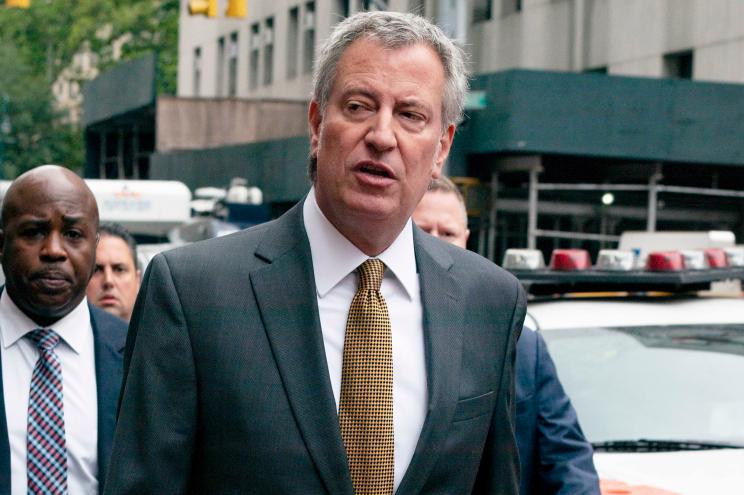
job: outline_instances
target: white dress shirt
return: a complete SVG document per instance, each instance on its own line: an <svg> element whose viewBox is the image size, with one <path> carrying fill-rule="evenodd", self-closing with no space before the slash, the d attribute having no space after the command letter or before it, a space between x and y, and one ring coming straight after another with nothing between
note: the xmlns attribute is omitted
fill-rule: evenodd
<svg viewBox="0 0 744 495"><path fill-rule="evenodd" d="M413 456L427 412L427 388L423 328L423 316L418 275L416 271L412 226L410 219L392 245L377 257L385 263L386 269L380 290L387 304L391 323L393 352L394 486L397 489ZM303 206L304 223L311 249L319 312L326 357L335 401L338 410L340 393L344 338L349 309L358 284L356 268L369 258L340 233L326 218L317 204L314 189L310 190Z"/></svg>
<svg viewBox="0 0 744 495"><path fill-rule="evenodd" d="M54 350L60 359L62 372L64 420L67 451L68 493L76 495L98 494L97 432L98 421L94 342L86 298L69 314L50 326L61 338ZM27 415L32 373L39 356L38 347L28 338L23 338L27 333L41 327L23 313L4 290L0 298L0 327L3 394L10 446L11 474L11 495L27 495Z"/></svg>

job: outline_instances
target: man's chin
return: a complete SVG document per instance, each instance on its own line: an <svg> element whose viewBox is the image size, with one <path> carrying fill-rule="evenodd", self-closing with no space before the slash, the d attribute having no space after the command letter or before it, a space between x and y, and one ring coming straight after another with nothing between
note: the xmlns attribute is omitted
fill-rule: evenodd
<svg viewBox="0 0 744 495"><path fill-rule="evenodd" d="M383 221L389 221L400 214L400 208L397 199L388 196L384 196L368 194L361 194L357 193L348 199L346 203L346 212L352 214L362 220L378 222Z"/></svg>
<svg viewBox="0 0 744 495"><path fill-rule="evenodd" d="M37 323L43 326L48 326L52 323L68 315L78 304L68 298L62 298L47 297L43 298L39 298L31 303L27 304L18 305L26 315Z"/></svg>
<svg viewBox="0 0 744 495"><path fill-rule="evenodd" d="M104 306L103 305L98 307L108 313L120 318L123 318L122 312L120 307L112 305L108 305Z"/></svg>

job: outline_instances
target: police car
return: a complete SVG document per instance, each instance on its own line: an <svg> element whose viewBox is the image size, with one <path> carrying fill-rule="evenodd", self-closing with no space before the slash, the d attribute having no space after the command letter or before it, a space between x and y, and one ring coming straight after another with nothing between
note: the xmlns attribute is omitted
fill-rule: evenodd
<svg viewBox="0 0 744 495"><path fill-rule="evenodd" d="M744 493L744 304L739 281L744 278L744 248L652 252L644 261L631 251L602 251L593 267L586 252L578 250L554 251L547 269L538 251L509 250L502 264L516 274L531 295L525 324L543 333L562 382L577 411L584 432L595 448L595 461L604 494L646 494L723 495Z"/></svg>

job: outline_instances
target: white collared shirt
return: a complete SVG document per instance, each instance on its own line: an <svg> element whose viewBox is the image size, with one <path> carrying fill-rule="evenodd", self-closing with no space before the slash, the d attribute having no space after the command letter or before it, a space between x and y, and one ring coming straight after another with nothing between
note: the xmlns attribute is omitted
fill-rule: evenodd
<svg viewBox="0 0 744 495"><path fill-rule="evenodd" d="M98 419L94 342L87 301L84 297L82 302L66 316L50 326L62 338L54 350L60 359L62 371L65 436L68 456L68 494L98 494L98 472L97 449ZM32 373L39 356L38 347L28 338L23 338L27 333L40 327L21 311L8 295L7 290L3 290L0 300L0 350L2 358L2 384L10 447L11 467L11 495L27 495L26 443L28 405Z"/></svg>
<svg viewBox="0 0 744 495"><path fill-rule="evenodd" d="M427 412L427 388L423 328L423 310L420 295L419 279L416 270L412 225L410 218L406 225L392 245L377 257L387 266L380 290L388 307L391 324L393 351L394 449L394 489L398 487L413 456ZM355 269L369 258L340 233L327 219L318 206L313 188L308 195L303 206L304 223L311 249L319 312L325 350L332 388L337 409L339 405L344 339L349 308L358 284Z"/></svg>

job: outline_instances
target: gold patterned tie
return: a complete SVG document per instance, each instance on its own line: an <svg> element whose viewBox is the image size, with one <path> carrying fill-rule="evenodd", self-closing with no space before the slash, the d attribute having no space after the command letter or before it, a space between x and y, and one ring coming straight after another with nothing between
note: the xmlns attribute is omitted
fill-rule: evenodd
<svg viewBox="0 0 744 495"><path fill-rule="evenodd" d="M393 366L391 328L387 306L380 292L380 287L385 267L381 260L369 259L357 268L359 285L350 307L345 334L339 414L340 427L349 462L350 471L356 495L389 495L393 493L394 471L393 388Z"/></svg>

